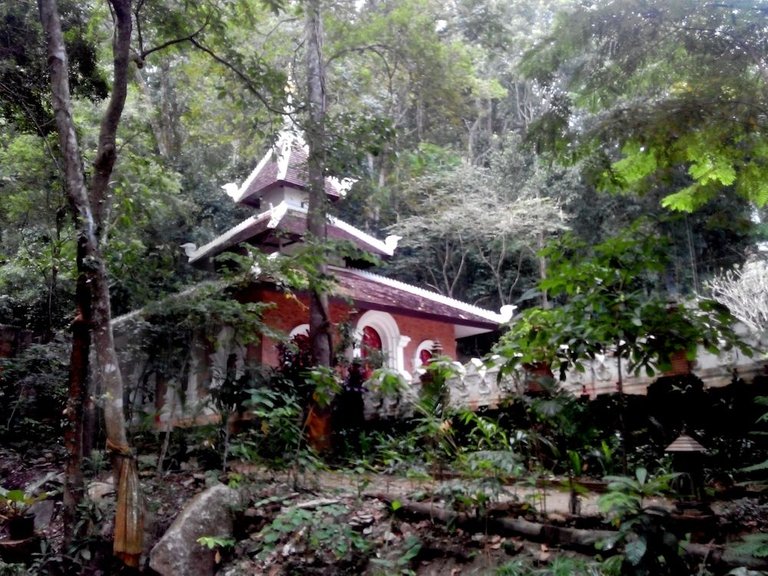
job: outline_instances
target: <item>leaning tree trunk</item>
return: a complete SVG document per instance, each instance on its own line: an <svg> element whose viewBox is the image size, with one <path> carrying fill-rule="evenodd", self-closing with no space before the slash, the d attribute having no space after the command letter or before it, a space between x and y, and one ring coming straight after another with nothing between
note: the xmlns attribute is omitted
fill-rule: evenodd
<svg viewBox="0 0 768 576"><path fill-rule="evenodd" d="M64 168L67 194L74 212L81 254L78 260L78 273L84 275L90 289L78 291L78 310L91 310L91 339L95 352L96 368L101 376L108 450L113 458L113 468L117 485L117 507L115 523L114 552L128 565L137 566L142 547L143 533L143 514L135 461L127 441L126 424L123 409L123 381L116 355L111 325L111 313L107 272L101 251L102 233L109 209L109 182L117 156L116 135L126 98L132 25L131 0L110 0L115 22L113 84L111 96L101 123L98 146L90 189L86 188L84 171L72 112L71 95L67 72L67 57L56 0L39 0L41 21L48 40L48 56L53 106ZM70 401L76 403L81 393L79 377L73 369L70 385ZM87 355L87 340L75 337L75 353ZM81 457L73 443L70 460ZM72 425L82 426L81 421Z"/></svg>

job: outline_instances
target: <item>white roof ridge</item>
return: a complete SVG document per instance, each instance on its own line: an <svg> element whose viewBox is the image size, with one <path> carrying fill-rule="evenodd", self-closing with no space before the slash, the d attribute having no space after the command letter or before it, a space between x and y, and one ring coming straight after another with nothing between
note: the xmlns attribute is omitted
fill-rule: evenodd
<svg viewBox="0 0 768 576"><path fill-rule="evenodd" d="M271 215L275 208L271 207L269 210L247 218L232 228L223 233L204 245L196 249L189 257L188 263L192 263L200 259L213 249L219 246L226 245L226 242L244 230Z"/></svg>
<svg viewBox="0 0 768 576"><path fill-rule="evenodd" d="M271 206L268 210L249 217L194 251L189 257L188 263L195 262L217 247L226 246L226 243L238 234L253 225L269 217L268 228L275 228L289 211L304 214L308 214L308 208L285 200L275 206ZM328 222L356 238L373 246L389 257L393 255L396 244L388 243L374 237L346 222L331 215L327 215Z"/></svg>
<svg viewBox="0 0 768 576"><path fill-rule="evenodd" d="M502 324L508 321L511 315L503 312L499 313L443 295L433 291L398 280L379 275L368 271L352 268L343 268L333 267L342 270L350 272L356 275L368 278L380 283L420 296L487 319L496 323Z"/></svg>
<svg viewBox="0 0 768 576"><path fill-rule="evenodd" d="M243 182L233 196L234 203L240 203L243 199L251 184L268 163L275 160L277 164L277 171L276 180L284 180L287 174L287 170L293 145L296 144L306 151L307 146L301 135L291 128L287 128L282 130L278 133L278 137L274 143L265 153L257 165L249 175Z"/></svg>
<svg viewBox="0 0 768 576"><path fill-rule="evenodd" d="M388 256L392 256L394 253L394 247L376 238L354 226L342 220L331 215L328 215L328 221L335 226L343 230L353 236L374 246Z"/></svg>

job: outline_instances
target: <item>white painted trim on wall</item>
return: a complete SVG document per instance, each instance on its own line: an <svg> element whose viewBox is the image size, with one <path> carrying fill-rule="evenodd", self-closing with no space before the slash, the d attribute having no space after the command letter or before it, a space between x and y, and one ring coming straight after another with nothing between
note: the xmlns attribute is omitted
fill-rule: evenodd
<svg viewBox="0 0 768 576"><path fill-rule="evenodd" d="M357 321L354 333L354 343L353 357L361 357L361 345L364 327L369 326L377 331L382 340L383 353L385 357L386 367L395 370L410 380L410 375L405 369L404 349L412 338L401 334L398 324L392 315L385 312L372 310L364 313Z"/></svg>

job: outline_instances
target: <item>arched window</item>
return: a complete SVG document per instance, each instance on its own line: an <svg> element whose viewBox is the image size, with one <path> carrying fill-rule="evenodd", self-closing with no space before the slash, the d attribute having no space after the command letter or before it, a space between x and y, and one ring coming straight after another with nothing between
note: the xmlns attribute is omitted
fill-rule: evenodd
<svg viewBox="0 0 768 576"><path fill-rule="evenodd" d="M435 342L432 340L423 340L418 346L415 352L413 363L414 368L418 368L428 363L433 357L433 350L435 346Z"/></svg>
<svg viewBox="0 0 768 576"><path fill-rule="evenodd" d="M308 336L309 334L309 324L304 323L296 326L290 331L289 336L289 340L294 338L299 335Z"/></svg>
<svg viewBox="0 0 768 576"><path fill-rule="evenodd" d="M366 380L372 376L374 370L385 366L385 358L383 348L383 343L380 335L372 326L364 326L362 332L362 339L360 351L360 355L364 360L362 370L362 374Z"/></svg>
<svg viewBox="0 0 768 576"><path fill-rule="evenodd" d="M362 337L361 356L365 358L373 356L377 353L383 353L383 343L380 335L372 326L364 326L362 333Z"/></svg>
<svg viewBox="0 0 768 576"><path fill-rule="evenodd" d="M293 328L289 333L289 338L287 342L277 344L279 361L281 367L283 371L288 371L292 370L297 374L313 365L311 345L309 338L309 324L300 324Z"/></svg>
<svg viewBox="0 0 768 576"><path fill-rule="evenodd" d="M368 311L359 318L356 328L354 338L356 345L353 356L360 357L370 357L375 355L375 350L380 351L382 365L395 370L409 377L405 370L403 349L411 339L406 336L402 336L396 321L393 316L385 312L375 311Z"/></svg>

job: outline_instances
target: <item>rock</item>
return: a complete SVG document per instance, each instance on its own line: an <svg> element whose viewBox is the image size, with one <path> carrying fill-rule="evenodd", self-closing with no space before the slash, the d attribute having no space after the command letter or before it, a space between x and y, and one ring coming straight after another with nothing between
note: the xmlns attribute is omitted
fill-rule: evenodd
<svg viewBox="0 0 768 576"><path fill-rule="evenodd" d="M29 512L35 515L34 524L35 531L44 531L50 524L54 514L55 504L52 500L43 500L30 505Z"/></svg>
<svg viewBox="0 0 768 576"><path fill-rule="evenodd" d="M90 500L98 504L100 503L108 497L113 498L115 494L115 488L113 480L111 476L107 481L94 481L89 484L87 488L87 495Z"/></svg>
<svg viewBox="0 0 768 576"><path fill-rule="evenodd" d="M150 567L162 576L213 576L215 569L215 552L197 542L201 536L228 538L232 536L234 509L241 505L240 497L237 491L222 484L217 484L198 494L184 507L168 530L150 552Z"/></svg>

